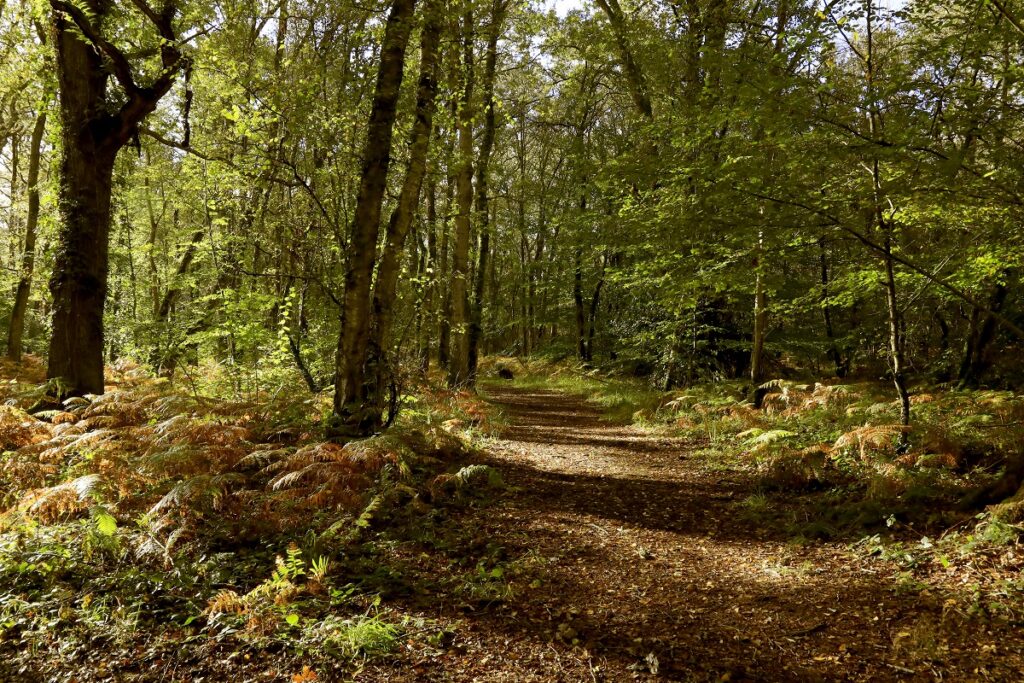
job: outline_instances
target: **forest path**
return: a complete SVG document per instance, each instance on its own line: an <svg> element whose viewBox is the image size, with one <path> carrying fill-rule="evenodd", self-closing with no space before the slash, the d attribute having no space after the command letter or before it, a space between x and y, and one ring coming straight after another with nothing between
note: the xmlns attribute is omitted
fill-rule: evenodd
<svg viewBox="0 0 1024 683"><path fill-rule="evenodd" d="M792 545L742 514L739 502L752 492L752 485L691 455L694 445L609 422L581 397L494 384L486 388L489 399L503 411L508 425L489 448L491 462L515 490L497 505L473 514L478 534L501 546L510 558L535 558L540 580L495 607L467 616L458 636L464 658L437 671L420 670L421 680L540 681L698 680L931 680L941 671L956 680L979 679L974 658L980 634L964 634L963 649L955 646L936 653L928 640L943 613L940 601L896 594L894 578L881 570L878 562L852 555L843 545ZM934 654L944 662L933 669Z"/></svg>

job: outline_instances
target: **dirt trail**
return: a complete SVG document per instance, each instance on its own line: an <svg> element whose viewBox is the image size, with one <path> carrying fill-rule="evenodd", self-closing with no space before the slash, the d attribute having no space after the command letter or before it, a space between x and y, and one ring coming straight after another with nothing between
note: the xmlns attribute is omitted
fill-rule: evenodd
<svg viewBox="0 0 1024 683"><path fill-rule="evenodd" d="M895 592L895 579L876 562L858 558L839 545L791 546L742 516L736 503L751 493L751 484L690 457L692 445L607 422L581 398L551 392L493 387L488 392L504 412L509 426L490 448L492 462L517 491L467 521L513 556L537 557L539 583L501 603L465 615L454 653L416 669L417 680L544 681L696 680L1020 680L1020 673L1001 668L1001 657L981 655L984 644L1000 638L975 627L962 634L962 646L929 641L943 617L941 600Z"/></svg>

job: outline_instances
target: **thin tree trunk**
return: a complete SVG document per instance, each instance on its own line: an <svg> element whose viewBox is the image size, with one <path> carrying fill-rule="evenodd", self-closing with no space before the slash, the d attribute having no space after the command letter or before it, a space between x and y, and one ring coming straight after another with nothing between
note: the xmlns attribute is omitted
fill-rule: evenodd
<svg viewBox="0 0 1024 683"><path fill-rule="evenodd" d="M819 251L820 280L821 284L820 302L824 327L828 345L827 354L833 364L833 369L836 377L842 378L846 376L848 368L836 344L831 312L831 307L829 303L829 275L825 237L818 239Z"/></svg>
<svg viewBox="0 0 1024 683"><path fill-rule="evenodd" d="M605 281L604 274L604 269L605 265L603 262L601 273L593 292L590 303L588 330L586 347L584 359L589 362L593 360L594 350L594 342L596 334L596 322L600 304L602 289ZM606 253L605 262L607 257Z"/></svg>
<svg viewBox="0 0 1024 683"><path fill-rule="evenodd" d="M7 208L7 217L8 245L11 262L15 261L20 240L18 236L20 220L18 214L19 208L16 199L20 195L19 181L21 142L22 134L16 123L11 135L12 146L10 167L9 204ZM10 116L13 124L18 113L16 109L17 99L12 97L10 104Z"/></svg>
<svg viewBox="0 0 1024 683"><path fill-rule="evenodd" d="M168 288L156 306L154 320L161 329L165 329L182 291L182 280L191 268L198 246L206 234L205 226L194 231L182 255L175 272L168 282ZM162 377L172 378L182 351L179 340L175 340L172 334L161 334L161 340L167 339L172 343L162 351L160 342L150 355L150 363ZM177 226L179 212L175 208L174 215L174 224Z"/></svg>
<svg viewBox="0 0 1024 683"><path fill-rule="evenodd" d="M574 251L574 264L573 295L575 315L576 349L577 355L581 360L585 360L586 354L586 315L584 304L582 286L583 277L582 254L582 247L577 247ZM582 204L585 209L585 200L580 203Z"/></svg>
<svg viewBox="0 0 1024 683"><path fill-rule="evenodd" d="M885 239L886 258L884 259L885 271L885 284L889 323L889 339L891 370L900 406L901 425L909 428L911 421L911 409L905 374L904 350L901 315L898 304L893 262L891 258L891 226L886 226L887 231ZM905 451L909 444L909 434L905 431L900 434L898 441L898 448ZM876 210L880 215L881 211L880 206Z"/></svg>
<svg viewBox="0 0 1024 683"><path fill-rule="evenodd" d="M156 257L156 246L161 218L157 217L153 204L151 185L148 176L144 180L147 212L150 228L145 252L146 252L150 278L149 288L150 292L150 311L154 314L158 314L160 303L160 280ZM147 164L151 161L147 158Z"/></svg>
<svg viewBox="0 0 1024 683"><path fill-rule="evenodd" d="M754 268L755 272L754 316L753 336L751 350L751 363L750 376L753 387L752 401L754 409L761 409L767 391L762 388L764 381L763 352L767 326L767 319L766 296L763 271L763 234L759 234L756 247Z"/></svg>
<svg viewBox="0 0 1024 683"><path fill-rule="evenodd" d="M482 330L486 279L490 247L490 215L488 189L490 160L496 132L494 88L497 60L497 44L502 31L507 0L493 0L488 38L483 85L484 127L476 170L476 214L479 225L479 240L477 274L474 284L474 298L468 337L468 380L471 385L475 383Z"/></svg>
<svg viewBox="0 0 1024 683"><path fill-rule="evenodd" d="M452 230L451 220L452 208L454 204L454 178L449 176L446 183L445 220L442 226L442 236L439 255L439 273L438 290L441 296L439 309L438 365L446 372L450 369L451 329L452 305L451 300L450 273L450 238Z"/></svg>
<svg viewBox="0 0 1024 683"><path fill-rule="evenodd" d="M182 280L191 268L199 244L202 240L206 233L205 227L200 227L194 231L182 255L175 272L170 281L169 287L162 298L157 308L156 319L157 323L166 323L169 319L172 310L182 292Z"/></svg>
<svg viewBox="0 0 1024 683"><path fill-rule="evenodd" d="M909 428L911 421L911 409L905 374L903 332L903 322L898 303L892 248L894 226L885 219L883 204L885 199L881 176L881 169L879 159L875 156L872 160L871 172L873 205L873 220L884 237L882 253L885 276L885 287L888 311L890 368L900 407L901 424L905 429L899 435L897 447L901 453L909 447ZM882 134L882 119L874 100L874 56L873 29L874 5L870 0L867 4L866 25L866 71L868 96L872 104L869 113L869 133L873 140Z"/></svg>
<svg viewBox="0 0 1024 683"><path fill-rule="evenodd" d="M989 365L989 350L999 326L998 320L991 314L985 315L983 319L981 313L976 307L972 312L970 332L966 345L963 359L958 374L958 385L962 388L968 388L977 386ZM1001 311L1009 293L1008 287L1002 283L997 283L993 291L989 305L989 310L997 313Z"/></svg>
<svg viewBox="0 0 1024 683"><path fill-rule="evenodd" d="M424 319L420 344L420 368L422 373L425 377L429 372L434 328L437 317L435 309L436 290L438 285L437 258L437 223L436 200L436 180L431 173L428 181L427 196L427 248L426 271L427 282L422 304L422 315Z"/></svg>
<svg viewBox="0 0 1024 683"><path fill-rule="evenodd" d="M23 347L23 338L26 314L35 262L35 247L40 204L39 190L38 185L42 140L45 129L47 115L45 111L40 111L37 115L31 138L29 165L27 182L28 204L24 246L21 264L21 269L11 316L7 348L8 359L20 363Z"/></svg>
<svg viewBox="0 0 1024 683"><path fill-rule="evenodd" d="M521 355L527 358L530 354L530 338L531 322L529 318L529 291L532 275L529 241L527 233L526 210L526 165L527 161L526 140L526 115L525 110L520 114L516 141L519 185L517 196L517 226L520 237L520 267L521 271L520 312L519 318L521 342Z"/></svg>
<svg viewBox="0 0 1024 683"><path fill-rule="evenodd" d="M299 298L299 303L297 315L298 321L298 333L292 333L290 326L286 331L290 350L294 361L310 392L318 395L322 390L320 384L313 375L303 357L300 342L305 326L305 313L306 295L309 283L308 279L303 282ZM284 298L287 298L291 284L290 281L284 290Z"/></svg>
<svg viewBox="0 0 1024 683"><path fill-rule="evenodd" d="M369 385L367 400L382 411L386 400L385 394L391 372L389 355L386 348L389 338L404 245L418 205L433 125L437 87L438 47L441 32L440 13L437 0L428 0L424 10L424 26L421 36L421 56L415 120L409 139L410 156L404 181L387 229L373 293L373 316L369 343L367 368ZM375 427L380 425L379 415L374 421Z"/></svg>
<svg viewBox="0 0 1024 683"><path fill-rule="evenodd" d="M942 353L948 351L950 344L949 345L950 335L950 328L939 309L934 310L933 318L940 328L940 340L939 349Z"/></svg>
<svg viewBox="0 0 1024 683"><path fill-rule="evenodd" d="M543 260L546 254L546 222L544 197L542 192L539 214L538 235L533 257L529 272L528 311L528 318L530 330L530 352L536 351L539 345L543 330L537 319L537 313L540 308L540 304L537 293L538 283L541 279L543 274Z"/></svg>
<svg viewBox="0 0 1024 683"><path fill-rule="evenodd" d="M474 24L472 10L467 6L463 19L463 95L458 116L458 166L456 174L456 188L457 210L454 222L455 230L451 282L450 286L452 311L451 322L453 341L449 367L448 384L452 387L462 387L470 381L469 370L469 335L468 330L469 314L468 288L471 217L473 201L473 131L472 91L474 83L473 70L473 34Z"/></svg>
<svg viewBox="0 0 1024 683"><path fill-rule="evenodd" d="M530 272L530 265L529 246L522 217L522 201L520 201L521 210L520 215L521 220L520 253L521 281L519 305L520 309L520 332L521 355L527 358L530 354L530 323L528 315L528 311Z"/></svg>
<svg viewBox="0 0 1024 683"><path fill-rule="evenodd" d="M367 404L366 363L370 341L371 287L380 227L380 216L391 157L392 138L404 68L406 48L411 31L415 0L393 0L386 24L374 97L368 126L356 206L354 214L344 281L344 296L336 361L334 411L340 421L339 432L347 434L364 434L373 430L378 420L374 406Z"/></svg>

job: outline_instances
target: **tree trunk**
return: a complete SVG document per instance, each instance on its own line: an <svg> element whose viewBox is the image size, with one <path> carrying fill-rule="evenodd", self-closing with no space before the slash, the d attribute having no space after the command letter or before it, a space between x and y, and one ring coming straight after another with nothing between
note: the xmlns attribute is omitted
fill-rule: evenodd
<svg viewBox="0 0 1024 683"><path fill-rule="evenodd" d="M151 184L148 175L144 180L147 212L150 228L145 250L149 271L150 281L149 285L150 301L150 311L154 314L158 314L160 303L160 291L161 287L159 271L157 264L157 257L156 243L163 214L158 218L154 209ZM147 153L147 164L151 163Z"/></svg>
<svg viewBox="0 0 1024 683"><path fill-rule="evenodd" d="M754 265L755 273L754 315L753 335L751 350L751 363L750 376L753 387L752 402L755 409L761 409L767 392L762 387L764 382L763 353L767 324L766 296L763 273L763 235L759 234Z"/></svg>
<svg viewBox="0 0 1024 683"><path fill-rule="evenodd" d="M421 314L423 318L422 335L420 342L420 370L425 377L429 372L434 328L437 317L435 309L436 292L438 283L437 260L437 224L436 201L436 181L432 174L428 182L427 195L427 242L426 269L427 283L421 307Z"/></svg>
<svg viewBox="0 0 1024 683"><path fill-rule="evenodd" d="M893 261L891 257L891 235L887 233L885 242L886 254L884 261L885 267L885 284L889 323L889 339L891 368L894 385L896 389L900 406L901 425L908 429L911 422L911 409L905 374L905 369L901 313L898 307ZM898 440L898 450L905 451L909 446L909 436L907 431L902 431ZM880 206L877 211L881 211Z"/></svg>
<svg viewBox="0 0 1024 683"><path fill-rule="evenodd" d="M162 377L172 378L182 351L181 344L185 339L176 340L166 326L182 291L182 280L191 267L199 244L206 233L206 227L200 227L194 231L182 255L175 273L168 282L168 288L156 307L155 320L159 328L168 332L160 334L161 340L167 340L172 343L162 353L159 345L153 351L150 358L150 363ZM178 210L174 210L174 223L177 227Z"/></svg>
<svg viewBox="0 0 1024 683"><path fill-rule="evenodd" d="M574 263L573 296L575 315L576 347L577 356L583 361L586 356L586 312L584 306L582 280L583 282L582 247L577 247L574 252ZM581 204L585 207L585 199Z"/></svg>
<svg viewBox="0 0 1024 683"><path fill-rule="evenodd" d="M53 303L53 315L47 376L58 381L57 395L101 394L104 390L103 350L104 346L103 314L107 289L109 228L113 169L116 151L98 143L79 122L78 117L64 111L62 126L63 141L61 158L59 200L60 228L58 238L59 245L50 282L50 290Z"/></svg>
<svg viewBox="0 0 1024 683"><path fill-rule="evenodd" d="M885 287L888 311L890 368L900 407L901 425L905 428L898 437L897 450L902 453L909 448L909 428L911 421L911 409L905 374L903 327L902 317L898 304L892 249L894 226L885 219L883 208L885 197L881 176L881 167L879 159L874 157L871 166L873 221L884 237L882 253L885 276ZM866 72L869 100L873 102L875 97L873 35L874 4L868 2L866 18ZM872 139L878 138L882 133L882 118L877 106L873 105L869 113L869 132Z"/></svg>
<svg viewBox="0 0 1024 683"><path fill-rule="evenodd" d="M38 183L42 141L47 115L44 110L37 114L31 138L29 165L27 182L28 203L24 247L19 278L10 323L7 350L8 358L15 362L20 362L22 353L25 320L35 261L35 246L40 204Z"/></svg>
<svg viewBox="0 0 1024 683"><path fill-rule="evenodd" d="M473 203L473 113L471 109L473 84L473 17L471 9L467 9L463 17L463 95L457 122L459 159L456 175L456 193L457 207L454 222L455 229L451 281L451 329L453 341L449 366L448 384L452 387L462 387L470 381L469 368L469 335L468 331L469 315L468 286L470 237L471 227L470 217Z"/></svg>
<svg viewBox="0 0 1024 683"><path fill-rule="evenodd" d="M982 317L982 312L976 308L972 312L970 331L965 347L965 353L958 372L958 384L960 388L976 387L991 363L989 355L990 346L999 327L998 320L991 313ZM1010 291L1004 283L997 283L992 293L989 305L989 311L999 313L1003 307Z"/></svg>
<svg viewBox="0 0 1024 683"><path fill-rule="evenodd" d="M339 431L346 434L364 434L374 430L378 420L375 409L367 401L366 370L367 355L370 342L371 286L375 262L382 204L391 157L392 138L404 68L405 52L411 31L415 0L394 0L387 19L376 83L364 150L360 181L353 221L344 281L344 296L336 361L334 411L340 422Z"/></svg>
<svg viewBox="0 0 1024 683"><path fill-rule="evenodd" d="M540 200L538 228L538 233L532 262L529 269L528 302L529 345L530 353L537 350L543 333L542 326L538 321L537 313L541 306L538 300L538 284L541 280L543 275L543 260L546 255L546 234L547 230L544 197L543 192Z"/></svg>
<svg viewBox="0 0 1024 683"><path fill-rule="evenodd" d="M490 248L490 221L488 189L489 166L496 132L496 121L494 95L494 88L497 59L497 44L502 31L507 0L494 0L489 28L483 85L484 127L476 170L476 214L479 225L479 240L477 273L474 285L474 298L468 337L468 376L470 385L475 383L482 330L486 278Z"/></svg>
<svg viewBox="0 0 1024 683"><path fill-rule="evenodd" d="M596 334L596 320L599 309L602 289L605 281L604 272L607 261L607 254L606 252L602 266L601 273L593 291L590 304L587 341L584 356L584 360L589 362L593 360L594 348L594 342Z"/></svg>
<svg viewBox="0 0 1024 683"><path fill-rule="evenodd" d="M454 183L453 178L449 176L446 183L445 218L442 228L442 234L439 255L438 290L440 297L439 305L438 356L438 364L442 370L448 371L450 366L450 339L452 310L451 299L450 274L450 261L449 256L452 227L450 219L453 205L453 191Z"/></svg>
<svg viewBox="0 0 1024 683"><path fill-rule="evenodd" d="M530 354L530 333L531 325L529 317L529 290L532 272L529 240L527 232L526 205L527 152L526 147L526 114L525 110L519 114L516 141L516 148L519 186L517 194L517 227L519 234L519 249L521 280L519 290L519 315L520 355L527 358Z"/></svg>
<svg viewBox="0 0 1024 683"><path fill-rule="evenodd" d="M406 173L396 206L389 221L373 294L373 315L368 353L368 402L383 411L386 399L385 392L391 376L389 355L386 348L390 335L393 308L405 242L418 205L432 130L437 86L438 46L441 31L440 16L437 0L429 0L423 12L425 19L421 39L421 56L415 120L409 139L410 154ZM380 425L379 412L374 421L376 427Z"/></svg>
<svg viewBox="0 0 1024 683"><path fill-rule="evenodd" d="M11 141L12 145L10 167L9 202L7 209L7 232L11 238L8 243L10 259L13 263L17 256L18 240L17 236L20 222L18 202L16 200L20 193L19 182L21 144L22 132L16 123L17 111L17 98L12 97L10 103L10 117L12 122Z"/></svg>
<svg viewBox="0 0 1024 683"><path fill-rule="evenodd" d="M320 384L313 375L303 357L300 342L301 337L306 327L306 316L305 312L306 296L309 283L308 279L304 281L300 292L297 316L298 320L298 331L294 334L289 325L286 332L293 359L309 390L313 394L319 394L322 390ZM284 290L284 298L287 299L291 283Z"/></svg>
<svg viewBox="0 0 1024 683"><path fill-rule="evenodd" d="M606 14L613 33L626 80L635 106L642 116L648 121L654 121L653 110L644 75L634 57L627 40L627 29L623 12L617 0L597 0L598 4Z"/></svg>
<svg viewBox="0 0 1024 683"><path fill-rule="evenodd" d="M60 98L62 142L58 206L59 222L58 243L50 284L53 306L52 329L48 362L48 378L56 382L55 392L60 396L104 392L103 342L103 317L107 285L113 164L120 149L137 135L139 123L154 110L189 61L180 53L172 24L177 9L173 0L167 3L160 14L146 15L161 37L160 53L163 69L149 86L136 85L128 58L102 36L103 23L113 6L99 0L84 0L83 6L58 0L51 0L55 43L55 59ZM107 91L108 79L112 74L123 90L124 104L113 114Z"/></svg>
<svg viewBox="0 0 1024 683"><path fill-rule="evenodd" d="M848 372L848 364L843 358L835 342L834 336L834 329L829 301L829 275L825 237L818 239L819 251L820 280L821 284L820 302L824 327L828 345L827 354L832 362L835 375L840 378L845 377Z"/></svg>
<svg viewBox="0 0 1024 683"><path fill-rule="evenodd" d="M181 280L188 272L195 257L196 251L206 232L205 227L200 227L193 233L179 262L174 275L170 280L168 289L161 300L157 309L156 319L158 323L167 323L173 308L181 294L182 288Z"/></svg>

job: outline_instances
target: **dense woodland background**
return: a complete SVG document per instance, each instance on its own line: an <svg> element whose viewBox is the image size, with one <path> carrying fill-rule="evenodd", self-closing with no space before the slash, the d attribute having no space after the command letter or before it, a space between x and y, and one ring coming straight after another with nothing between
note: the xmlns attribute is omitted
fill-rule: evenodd
<svg viewBox="0 0 1024 683"><path fill-rule="evenodd" d="M1020 372L1016 361L1019 194L1020 21L1000 3L914 2L895 12L866 3L788 2L597 4L563 16L526 4L351 6L343 4L199 5L91 4L47 7L7 2L3 12L4 287L17 294L3 309L12 359L25 350L46 356L53 326L64 324L63 307L100 305L64 282L62 273L85 269L108 290L102 328L75 329L58 354L134 358L167 375L211 362L223 368L235 392L255 392L299 371L312 390L341 380L340 412L352 412L369 390L348 366L382 365L386 384L417 366L448 366L456 383L471 382L476 354L555 352L620 366L670 387L705 378L752 376L753 384L800 371L822 377L857 375L1012 387ZM60 208L60 188L78 184L110 191L110 204L89 220L110 226L76 227L82 206ZM105 117L121 127L88 149L71 129ZM95 377L78 376L51 358L51 377L65 376L71 389L100 390ZM91 79L96 92L75 99L57 92ZM68 249L76 230L89 235L88 249Z"/></svg>
<svg viewBox="0 0 1024 683"><path fill-rule="evenodd" d="M376 510L419 493L385 485L416 470L438 500L471 481L495 483L496 471L464 459L477 438L502 422L474 391L478 380L502 375L608 398L630 420L673 428L757 462L762 491L827 492L830 518L805 535L829 539L919 522L940 533L972 519L1006 542L1018 542L1024 453L1020 448L1024 189L1024 8L1006 0L912 0L897 7L869 0L601 0L560 7L510 0L269 0L196 2L191 0L0 0L0 291L0 328L8 330L1 501L11 539L35 518L58 526L87 518L104 539L146 510L135 544L171 567L175 544L293 537L300 518L318 533L359 543ZM277 564L277 579L295 583L319 554L302 544ZM206 611L240 614L254 608L238 592ZM410 468L401 454L432 452L433 464ZM5 606L9 633L30 610ZM353 528L343 534L329 511L344 509ZM985 508L1002 502L999 527Z"/></svg>

